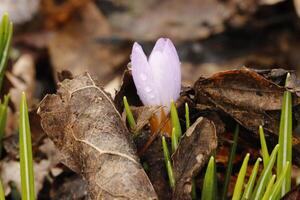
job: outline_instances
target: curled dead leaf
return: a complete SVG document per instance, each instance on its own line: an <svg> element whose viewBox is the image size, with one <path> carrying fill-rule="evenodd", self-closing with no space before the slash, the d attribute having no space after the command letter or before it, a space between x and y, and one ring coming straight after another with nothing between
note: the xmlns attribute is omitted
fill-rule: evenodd
<svg viewBox="0 0 300 200"><path fill-rule="evenodd" d="M81 175L87 180L88 186L88 196L92 199L157 199L156 194L148 178L140 164L130 134L124 124L110 97L98 86L88 73L78 76L71 80L67 79L60 83L57 95L47 95L42 101L38 112L41 117L41 123L43 128L48 135L54 142L63 155L63 163L74 171Z"/></svg>
<svg viewBox="0 0 300 200"><path fill-rule="evenodd" d="M203 117L199 117L196 121L187 131L182 138L176 151L172 157L174 174L176 178L176 184L175 189L173 195L173 200L178 200L191 199L192 182L192 178L202 169L212 152L216 149L217 145L217 141L216 130L214 125L212 121L210 121Z"/></svg>
<svg viewBox="0 0 300 200"><path fill-rule="evenodd" d="M200 105L208 105L215 108L220 109L234 118L247 128L254 132L257 132L257 127L264 124L264 128L270 132L277 134L279 122L272 113L274 111L279 111L281 107L282 98L285 88L281 87L265 78L254 71L246 68L242 69L222 72L218 73L211 77L206 79L201 79L196 82L194 87L196 94L196 103ZM296 97L294 100L294 105L298 105L300 103L300 99Z"/></svg>

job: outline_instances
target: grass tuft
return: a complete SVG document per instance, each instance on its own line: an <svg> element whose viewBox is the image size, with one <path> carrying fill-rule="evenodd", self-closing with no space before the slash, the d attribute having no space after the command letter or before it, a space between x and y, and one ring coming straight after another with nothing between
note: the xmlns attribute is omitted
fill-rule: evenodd
<svg viewBox="0 0 300 200"><path fill-rule="evenodd" d="M5 72L6 68L6 64L8 59L10 47L13 31L13 25L9 18L8 14L4 14L1 21L0 26L0 90L1 90Z"/></svg>
<svg viewBox="0 0 300 200"><path fill-rule="evenodd" d="M33 161L32 154L31 135L29 121L28 111L25 92L22 93L22 98L20 106L19 128L20 158L20 163L21 179L22 195L22 199L25 200L34 200L35 198L34 178Z"/></svg>
<svg viewBox="0 0 300 200"><path fill-rule="evenodd" d="M182 135L182 132L180 123L176 107L174 101L171 101L171 107L170 111L171 113L171 117L172 127L175 127L176 132L174 133L176 133L176 137L177 137L179 141Z"/></svg>
<svg viewBox="0 0 300 200"><path fill-rule="evenodd" d="M209 161L207 167L205 174L203 185L202 189L201 200L212 200L216 199L216 191L215 175L216 177L215 170L215 160L213 156L211 156Z"/></svg>
<svg viewBox="0 0 300 200"><path fill-rule="evenodd" d="M132 131L133 130L134 130L136 126L136 123L131 110L126 97L125 95L123 98L124 108L125 106L126 117L129 125Z"/></svg>
<svg viewBox="0 0 300 200"><path fill-rule="evenodd" d="M284 94L282 102L281 116L280 123L279 136L279 140L278 142L280 146L278 154L277 165L277 177L279 177L281 173L287 162L292 162L292 95L290 91L285 91ZM281 197L287 193L290 190L291 186L291 168L289 168L286 173L286 177L284 178L284 182L282 185L280 196ZM289 78L290 74L287 75L287 81Z"/></svg>
<svg viewBox="0 0 300 200"><path fill-rule="evenodd" d="M248 152L247 155L245 157L239 172L235 186L233 195L232 200L239 200L242 194L242 191L245 177L248 165L248 163L250 155Z"/></svg>

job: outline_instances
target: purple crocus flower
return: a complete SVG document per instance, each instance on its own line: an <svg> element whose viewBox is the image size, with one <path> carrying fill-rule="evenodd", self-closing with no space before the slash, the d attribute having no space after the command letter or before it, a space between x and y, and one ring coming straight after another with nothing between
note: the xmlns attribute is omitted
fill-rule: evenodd
<svg viewBox="0 0 300 200"><path fill-rule="evenodd" d="M170 39L166 38L161 38L157 40L148 60L142 48L139 44L135 42L132 49L131 60L133 80L137 89L137 93L144 105L162 105L166 107L164 110L168 112L170 108L170 102L177 100L180 94L181 84L181 74L180 63L178 55L176 50L173 44Z"/></svg>

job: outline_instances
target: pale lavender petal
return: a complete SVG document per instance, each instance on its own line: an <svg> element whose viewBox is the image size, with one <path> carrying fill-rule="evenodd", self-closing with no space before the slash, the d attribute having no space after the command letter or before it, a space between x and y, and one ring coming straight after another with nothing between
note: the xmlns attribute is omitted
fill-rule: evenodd
<svg viewBox="0 0 300 200"><path fill-rule="evenodd" d="M176 101L179 96L181 84L181 80L180 63L175 47L169 39L159 39L156 44L150 56L149 60L149 64L152 70L155 85L159 93L160 100L160 104L165 106L169 108L171 100Z"/></svg>
<svg viewBox="0 0 300 200"><path fill-rule="evenodd" d="M154 48L153 48L149 58L150 60L152 53L158 51L163 52L165 47L166 46L169 39L167 38L159 38L156 42Z"/></svg>
<svg viewBox="0 0 300 200"><path fill-rule="evenodd" d="M174 88L172 95L174 101L178 99L180 95L181 85L181 64L175 47L171 41L168 38L167 43L164 49L164 55L169 59L172 70L172 74L173 90Z"/></svg>
<svg viewBox="0 0 300 200"><path fill-rule="evenodd" d="M134 43L131 56L132 74L135 85L137 89L137 92L140 98L144 105L159 105L159 97L156 86L154 85L152 71L145 55L142 48L138 43Z"/></svg>

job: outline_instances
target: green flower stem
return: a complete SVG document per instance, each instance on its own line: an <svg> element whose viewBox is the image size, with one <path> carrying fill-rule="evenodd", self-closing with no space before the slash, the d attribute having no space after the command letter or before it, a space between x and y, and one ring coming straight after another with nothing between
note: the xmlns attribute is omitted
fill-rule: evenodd
<svg viewBox="0 0 300 200"><path fill-rule="evenodd" d="M261 158L258 158L256 161L252 171L248 182L245 188L244 195L243 193L243 198L241 199L250 199L250 197L252 193L255 182L257 175L259 167L260 161L261 163Z"/></svg>
<svg viewBox="0 0 300 200"><path fill-rule="evenodd" d="M279 177L283 169L287 162L292 162L292 95L290 91L285 91L284 94L282 102L281 117L280 123L279 138L279 142L278 142L280 146L278 154L277 165L277 177ZM291 169L288 169L286 174L286 178L284 179L284 183L282 184L281 193L280 197L281 197L289 191L290 191L291 185ZM287 81L290 75L290 74L287 75Z"/></svg>
<svg viewBox="0 0 300 200"><path fill-rule="evenodd" d="M125 95L123 98L124 108L125 106L126 117L129 125L132 131L133 130L134 130L136 126L136 123L131 110L126 97Z"/></svg>
<svg viewBox="0 0 300 200"><path fill-rule="evenodd" d="M170 107L171 117L172 127L175 127L176 133L176 135L177 137L179 141L182 135L182 132L179 119L176 107L174 101L171 101L171 109Z"/></svg>
<svg viewBox="0 0 300 200"><path fill-rule="evenodd" d="M238 136L239 132L239 126L238 123L235 129L234 135L233 142L231 149L231 150L228 161L225 177L224 186L221 199L224 200L228 199L227 198L228 188L230 180L230 178L232 171L233 165L233 161L235 157L237 145Z"/></svg>
<svg viewBox="0 0 300 200"><path fill-rule="evenodd" d="M165 162L166 167L169 179L169 183L171 188L174 188L175 184L175 180L172 167L170 159L170 156L167 144L164 136L162 136L162 143L164 156Z"/></svg>
<svg viewBox="0 0 300 200"><path fill-rule="evenodd" d="M188 103L185 103L185 113L186 125L186 129L187 131L190 126L190 122L189 109Z"/></svg>
<svg viewBox="0 0 300 200"><path fill-rule="evenodd" d="M273 167L277 156L278 150L280 148L278 144L277 144L273 150L271 154L269 162L267 166L267 167L264 168L257 182L257 184L255 188L252 196L251 197L252 200L261 200L261 198L263 195L263 193L268 182L268 175L271 171Z"/></svg>
<svg viewBox="0 0 300 200"><path fill-rule="evenodd" d="M274 185L274 180L275 182L276 175L273 175L269 182L267 186L266 191L262 199L263 200L269 200L270 198L271 193L273 185Z"/></svg>
<svg viewBox="0 0 300 200"><path fill-rule="evenodd" d="M215 170L215 161L213 156L211 156L207 167L205 175L202 189L201 200L212 200L216 199L216 193L215 188L216 190L215 175L216 177Z"/></svg>
<svg viewBox="0 0 300 200"><path fill-rule="evenodd" d="M247 155L245 157L239 172L237 180L235 186L233 195L232 200L239 200L242 194L242 191L245 177L248 165L248 163L250 155L248 152Z"/></svg>
<svg viewBox="0 0 300 200"><path fill-rule="evenodd" d="M32 151L31 138L30 126L29 123L28 110L27 106L25 93L23 91L22 96L22 98L20 106L19 129L20 157L20 166L21 176L22 196L22 200L34 200L35 198L34 178L33 165Z"/></svg>

